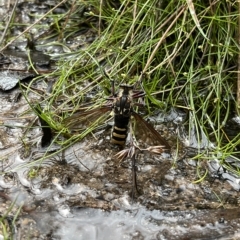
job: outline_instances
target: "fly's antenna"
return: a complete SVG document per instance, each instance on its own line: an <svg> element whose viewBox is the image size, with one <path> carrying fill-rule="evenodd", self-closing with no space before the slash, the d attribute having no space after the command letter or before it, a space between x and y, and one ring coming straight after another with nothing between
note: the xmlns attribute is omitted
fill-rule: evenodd
<svg viewBox="0 0 240 240"><path fill-rule="evenodd" d="M135 86L139 85L143 90L143 81L142 83L143 78L144 78L148 77L146 76L147 74L143 72L141 72L141 73L138 80L136 81Z"/></svg>
<svg viewBox="0 0 240 240"><path fill-rule="evenodd" d="M115 91L115 87L114 80L112 80L110 76L108 74L105 69L102 69L103 72L105 77L108 79L109 79L109 80L111 84L111 92L112 96L114 96L115 98L116 94Z"/></svg>
<svg viewBox="0 0 240 240"><path fill-rule="evenodd" d="M114 97L115 95L115 88L114 81L112 80L110 80L111 86L111 92Z"/></svg>
<svg viewBox="0 0 240 240"><path fill-rule="evenodd" d="M103 72L106 78L107 78L111 81L112 81L110 77L106 71L105 69L102 69Z"/></svg>

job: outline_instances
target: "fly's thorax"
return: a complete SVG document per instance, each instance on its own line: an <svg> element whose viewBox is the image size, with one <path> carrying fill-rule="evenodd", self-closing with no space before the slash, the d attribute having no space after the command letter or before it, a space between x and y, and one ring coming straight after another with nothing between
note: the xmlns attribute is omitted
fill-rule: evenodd
<svg viewBox="0 0 240 240"><path fill-rule="evenodd" d="M119 92L118 96L115 100L114 105L114 114L116 115L120 115L126 117L130 117L132 112L132 96L131 98L132 92L132 86L126 85L121 85L121 88Z"/></svg>
<svg viewBox="0 0 240 240"><path fill-rule="evenodd" d="M132 108L131 100L130 98L126 96L124 96L116 98L114 105L114 114L120 116L126 117L130 117L131 116Z"/></svg>

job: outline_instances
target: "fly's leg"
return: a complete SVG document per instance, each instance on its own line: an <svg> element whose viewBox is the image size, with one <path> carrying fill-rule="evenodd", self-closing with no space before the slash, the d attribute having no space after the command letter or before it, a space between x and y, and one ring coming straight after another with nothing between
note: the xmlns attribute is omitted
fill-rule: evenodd
<svg viewBox="0 0 240 240"><path fill-rule="evenodd" d="M132 157L132 201L133 201L135 194L136 196L140 194L139 193L137 185L137 180L136 169L137 171L136 166L136 162L135 153Z"/></svg>

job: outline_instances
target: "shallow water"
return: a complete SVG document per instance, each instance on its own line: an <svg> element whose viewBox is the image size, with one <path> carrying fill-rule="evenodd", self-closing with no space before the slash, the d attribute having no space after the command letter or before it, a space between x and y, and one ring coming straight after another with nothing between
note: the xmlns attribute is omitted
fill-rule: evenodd
<svg viewBox="0 0 240 240"><path fill-rule="evenodd" d="M156 210L152 211L147 210L143 207L133 205L131 210L124 211L122 210L107 212L102 210L85 208L76 209L72 209L73 213L69 213L69 209L67 207L59 212L35 213L26 217L34 219L35 228L37 229L37 234L42 236L51 233L51 239L70 239L74 240L89 239L155 239L238 239L240 235L238 228L240 223L239 218L228 220L224 219L224 211L217 210L211 211L206 210L178 211L169 212Z"/></svg>

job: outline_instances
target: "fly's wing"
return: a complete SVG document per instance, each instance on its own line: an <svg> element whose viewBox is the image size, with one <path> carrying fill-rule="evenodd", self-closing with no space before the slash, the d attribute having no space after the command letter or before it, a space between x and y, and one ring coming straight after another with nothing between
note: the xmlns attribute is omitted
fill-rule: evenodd
<svg viewBox="0 0 240 240"><path fill-rule="evenodd" d="M111 107L105 106L107 107L101 107L94 109L82 111L78 112L67 118L63 121L63 124L72 132L76 132L80 133L84 131L89 131L89 132L93 130L98 126L108 119L110 115Z"/></svg>
<svg viewBox="0 0 240 240"><path fill-rule="evenodd" d="M154 153L160 153L167 150L170 150L170 146L166 140L158 133L151 124L147 122L138 114L134 112L133 111L133 115L135 119L135 123L134 121L132 129L135 139L137 146L141 149L146 149Z"/></svg>
<svg viewBox="0 0 240 240"><path fill-rule="evenodd" d="M137 186L139 183L143 186L148 186L145 184L150 183L150 190L153 187L156 182L156 187L158 187L161 180L167 172L171 167L171 161L166 161L165 157L168 157L168 153L167 155L162 157L156 156L152 153L160 154L167 150L170 150L170 146L166 140L155 130L153 126L144 120L141 116L134 112L133 111L132 115L134 119L131 119L130 126L130 147L122 150L114 156L121 161L127 158L132 160L132 171L133 185L134 189L132 190L138 191ZM140 170L137 178L136 173L136 169ZM139 167L140 168L136 168L136 161ZM149 190L144 189L144 193ZM152 194L151 190L150 192L148 193Z"/></svg>

